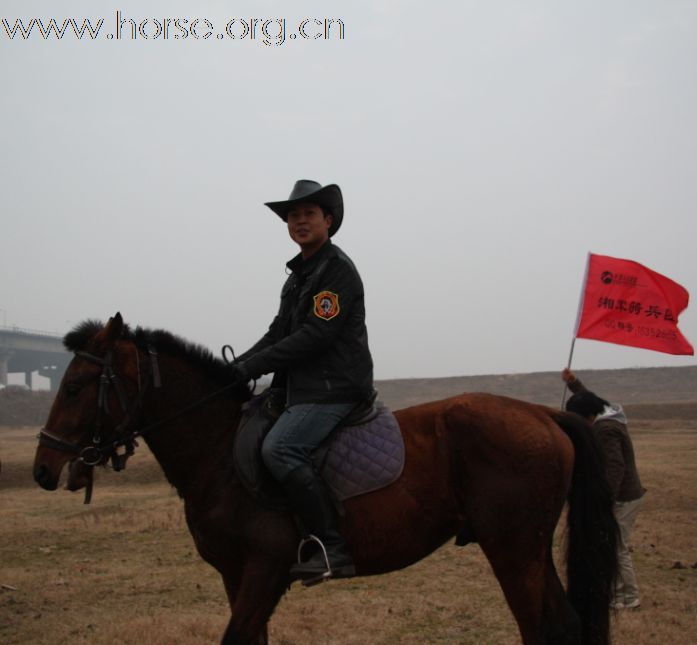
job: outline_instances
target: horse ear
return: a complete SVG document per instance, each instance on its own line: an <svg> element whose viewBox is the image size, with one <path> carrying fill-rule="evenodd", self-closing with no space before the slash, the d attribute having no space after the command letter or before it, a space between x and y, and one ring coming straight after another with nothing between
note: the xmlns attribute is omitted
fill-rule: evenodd
<svg viewBox="0 0 697 645"><path fill-rule="evenodd" d="M112 343L116 341L121 335L123 328L123 320L119 311L114 316L109 319L103 331L104 338L107 342Z"/></svg>

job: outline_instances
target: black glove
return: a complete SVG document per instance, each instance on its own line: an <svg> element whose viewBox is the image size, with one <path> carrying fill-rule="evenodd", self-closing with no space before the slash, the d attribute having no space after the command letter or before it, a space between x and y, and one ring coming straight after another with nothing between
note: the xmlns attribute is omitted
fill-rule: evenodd
<svg viewBox="0 0 697 645"><path fill-rule="evenodd" d="M236 386L245 385L251 380L249 375L242 362L230 364L230 368L231 378L232 384Z"/></svg>

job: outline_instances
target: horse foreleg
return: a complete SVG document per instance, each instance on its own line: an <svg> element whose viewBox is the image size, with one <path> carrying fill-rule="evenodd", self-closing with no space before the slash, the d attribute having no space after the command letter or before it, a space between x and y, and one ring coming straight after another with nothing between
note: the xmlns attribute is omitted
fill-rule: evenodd
<svg viewBox="0 0 697 645"><path fill-rule="evenodd" d="M222 645L268 645L268 622L276 606L288 587L289 581L288 567L266 559L248 559L242 566L238 575L224 576L224 582L231 608L232 614L222 641Z"/></svg>

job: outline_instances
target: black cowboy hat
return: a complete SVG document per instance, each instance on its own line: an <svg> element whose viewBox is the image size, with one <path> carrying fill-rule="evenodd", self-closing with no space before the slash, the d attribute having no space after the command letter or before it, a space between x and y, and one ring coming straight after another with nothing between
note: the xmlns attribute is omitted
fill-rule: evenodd
<svg viewBox="0 0 697 645"><path fill-rule="evenodd" d="M343 200L341 191L338 185L332 184L324 186L313 180L297 180L288 199L284 201L270 202L264 203L284 221L287 221L287 214L292 206L303 203L311 203L316 204L332 215L332 223L329 229L329 237L333 236L341 225L343 218Z"/></svg>

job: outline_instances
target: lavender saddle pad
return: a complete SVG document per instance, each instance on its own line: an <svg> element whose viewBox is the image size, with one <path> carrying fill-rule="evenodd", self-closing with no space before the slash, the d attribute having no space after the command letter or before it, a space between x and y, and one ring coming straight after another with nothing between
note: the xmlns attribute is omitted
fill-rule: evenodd
<svg viewBox="0 0 697 645"><path fill-rule="evenodd" d="M381 404L377 416L372 420L360 425L339 427L332 436L320 471L323 478L338 499L342 501L351 497L377 490L394 482L402 474L405 453L403 439L397 422L391 411Z"/></svg>
<svg viewBox="0 0 697 645"><path fill-rule="evenodd" d="M337 500L341 501L382 488L394 482L403 473L405 452L403 439L396 419L390 410L378 401L378 414L368 422L359 425L339 426L330 437L312 456L317 469ZM262 462L260 452L261 445L273 422L267 418L265 423L263 410L257 410L241 425L236 437L234 453L235 470L246 489L263 504L272 508L287 509L289 505L281 488L270 475Z"/></svg>

